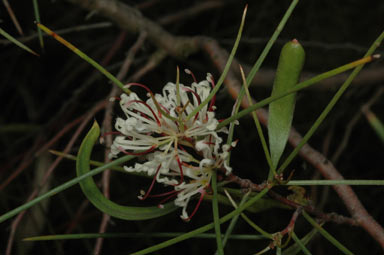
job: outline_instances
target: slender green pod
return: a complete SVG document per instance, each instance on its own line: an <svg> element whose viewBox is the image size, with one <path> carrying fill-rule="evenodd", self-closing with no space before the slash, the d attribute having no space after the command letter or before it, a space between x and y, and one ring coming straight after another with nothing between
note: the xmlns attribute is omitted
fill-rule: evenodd
<svg viewBox="0 0 384 255"><path fill-rule="evenodd" d="M268 133L272 164L272 165L275 170L286 145L291 127L295 104L295 93L289 95L270 103L269 108ZM297 40L293 38L293 40L285 44L281 51L275 79L272 92L272 96L279 95L293 88L298 82L305 58L305 53L303 48Z"/></svg>
<svg viewBox="0 0 384 255"><path fill-rule="evenodd" d="M159 217L167 214L177 209L173 202L165 204L163 208L153 207L140 207L122 206L106 198L101 192L95 183L92 177L88 177L79 183L84 194L93 205L103 212L114 217L126 220L144 220ZM92 127L84 139L80 147L76 164L77 171L77 175L80 176L89 172L90 170L90 156L92 152L92 149L100 134L100 128L96 121L95 121Z"/></svg>

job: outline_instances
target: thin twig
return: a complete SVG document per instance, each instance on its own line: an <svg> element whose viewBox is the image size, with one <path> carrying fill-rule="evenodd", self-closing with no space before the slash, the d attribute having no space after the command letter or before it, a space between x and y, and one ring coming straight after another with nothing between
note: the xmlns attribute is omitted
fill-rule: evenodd
<svg viewBox="0 0 384 255"><path fill-rule="evenodd" d="M301 213L302 209L302 207L298 207L293 214L289 223L286 228L281 231L280 233L283 235L291 233L291 231L293 231L296 221L298 217Z"/></svg>
<svg viewBox="0 0 384 255"><path fill-rule="evenodd" d="M20 35L23 35L23 31L10 5L9 4L8 0L3 0L3 3L6 8L8 13L12 20L12 21L14 24L16 28Z"/></svg>
<svg viewBox="0 0 384 255"><path fill-rule="evenodd" d="M142 32L133 46L131 47L125 60L117 75L117 80L123 80L128 72L137 52L143 44L146 38L146 32ZM104 115L103 128L106 133L112 132L112 123L113 103L109 102L106 107ZM108 169L103 172L102 179L102 183L103 193L106 198L110 198L110 177L111 173L109 169ZM105 233L107 229L108 223L110 216L104 213L99 227L99 233ZM102 253L101 252L104 238L97 238L93 254L97 255ZM120 93L120 89L116 86L113 86L110 93L107 97L107 99L116 97ZM106 147L109 148L112 146L112 136L106 136L105 141ZM104 162L106 163L110 162L109 154L109 150L105 149ZM120 35L117 40L117 43L121 41L123 37ZM117 47L112 47L116 51ZM121 45L121 43L118 44Z"/></svg>
<svg viewBox="0 0 384 255"><path fill-rule="evenodd" d="M66 125L50 140L39 149L35 154L35 156L39 156L40 154L45 152L50 148L64 135L77 125L84 119L85 115L83 115L72 121Z"/></svg>
<svg viewBox="0 0 384 255"><path fill-rule="evenodd" d="M155 68L167 55L167 54L164 50L160 49L159 49L151 55L150 58L144 66L133 75L126 80L131 81L139 81L143 75L144 76L147 73Z"/></svg>

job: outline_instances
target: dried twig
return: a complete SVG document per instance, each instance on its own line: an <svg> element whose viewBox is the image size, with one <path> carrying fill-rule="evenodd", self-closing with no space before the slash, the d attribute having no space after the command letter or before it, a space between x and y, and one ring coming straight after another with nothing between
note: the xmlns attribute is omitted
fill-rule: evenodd
<svg viewBox="0 0 384 255"><path fill-rule="evenodd" d="M185 19L189 17L194 17L198 14L202 12L210 10L216 8L221 7L224 3L220 1L208 1L200 3L199 3L189 8L185 9L181 11L158 19L158 22L163 25L166 25L182 19Z"/></svg>
<svg viewBox="0 0 384 255"><path fill-rule="evenodd" d="M12 20L12 21L14 24L20 35L23 35L23 31L10 5L9 4L8 0L3 0L3 3L6 8L8 13Z"/></svg>
<svg viewBox="0 0 384 255"><path fill-rule="evenodd" d="M135 44L131 47L125 60L117 76L117 80L123 80L128 72L136 54L144 42L146 37L146 33L142 32L138 38ZM104 115L103 126L104 132L108 133L112 132L112 121L113 103L109 102L106 107ZM109 169L103 172L102 179L102 183L103 193L106 198L110 198L110 177L111 173ZM99 227L99 233L105 233L107 228L108 223L110 216L104 213ZM97 238L93 253L96 255L101 253L102 246L104 238ZM116 86L113 86L110 93L107 97L107 99L116 97L120 93L120 89ZM105 136L105 143L107 148L110 148L112 144L112 136ZM105 149L104 162L106 163L110 162L109 154L109 150ZM121 45L120 41L124 38L120 35L117 40L117 44ZM117 47L111 47L116 52ZM126 34L124 32L122 34ZM110 56L110 54L107 55Z"/></svg>

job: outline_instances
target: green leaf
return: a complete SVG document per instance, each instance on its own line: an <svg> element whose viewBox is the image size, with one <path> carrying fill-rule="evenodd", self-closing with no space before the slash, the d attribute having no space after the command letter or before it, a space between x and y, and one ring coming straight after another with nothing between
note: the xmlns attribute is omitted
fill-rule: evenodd
<svg viewBox="0 0 384 255"><path fill-rule="evenodd" d="M284 254L287 255L295 255L302 251L306 254L308 254L307 251L308 251L305 247L305 245L309 243L309 241L313 239L316 235L318 231L314 228L301 239L298 238L294 232L292 232L292 237L293 239L296 243L292 245L288 248L284 250Z"/></svg>
<svg viewBox="0 0 384 255"><path fill-rule="evenodd" d="M272 165L275 170L286 145L291 127L295 104L295 92L289 95L273 102L269 106L269 114L268 127L269 141ZM304 64L305 54L304 50L297 40L295 39L285 44L281 52L278 65L275 79L271 96L279 95L292 89L298 82L301 70Z"/></svg>
<svg viewBox="0 0 384 255"><path fill-rule="evenodd" d="M299 0L293 0L281 20L271 37L264 48L262 52L253 66L246 78L246 83L241 89L238 95L237 99L237 103L234 107L233 115L237 114L240 108L242 100L246 90L250 85L256 74L257 73L273 45L280 34L291 15L297 4ZM270 165L270 157L269 153L268 148L264 139L260 134L259 128L257 127L258 132L261 140L264 152L265 152L268 163ZM233 122L229 127L229 131L227 141L228 146L232 143L234 130L235 126ZM231 153L230 152L228 157L227 162L229 165ZM258 119L255 119L256 125L259 126L259 122ZM253 101L247 100L251 103Z"/></svg>
<svg viewBox="0 0 384 255"><path fill-rule="evenodd" d="M384 125L377 117L374 113L369 110L365 110L364 113L369 123L376 133L377 135L384 144Z"/></svg>
<svg viewBox="0 0 384 255"><path fill-rule="evenodd" d="M115 203L105 197L98 188L92 177L90 177L83 180L79 183L83 192L93 205L103 212L114 217L126 220L144 220L159 217L167 214L173 211L177 208L173 202L164 205L164 208L161 209L157 207L137 207L123 206ZM84 175L90 171L90 157L92 149L100 134L100 128L96 121L95 121L92 127L84 139L79 150L76 165L78 176Z"/></svg>
<svg viewBox="0 0 384 255"><path fill-rule="evenodd" d="M182 232L154 232L142 233L135 232L131 233L91 233L71 234L67 234L49 235L29 237L23 239L23 241L40 241L63 240L73 240L99 238L138 238L138 239L150 237L155 238L160 238L177 237L186 233ZM260 235L246 234L233 234L229 236L229 239L238 240L262 240L266 238ZM191 237L191 238L202 239L215 239L217 234L211 233L202 233L197 235Z"/></svg>
<svg viewBox="0 0 384 255"><path fill-rule="evenodd" d="M139 251L131 254L136 255L153 254L153 252L164 248L185 240L191 238L207 231L214 228L214 223L210 223L194 230L163 242L158 244ZM266 188L256 195L248 200L248 201L231 212L220 218L219 222L221 224L229 220L235 216L240 214L243 211L261 198L270 190Z"/></svg>
<svg viewBox="0 0 384 255"><path fill-rule="evenodd" d="M248 6L246 4L243 14L239 30L233 47L226 64L222 73L217 83L209 95L205 100L188 115L185 121L187 121L196 115L204 106L208 104L218 91L221 86L223 83L231 65L235 55L241 38L244 25L245 21L246 14Z"/></svg>
<svg viewBox="0 0 384 255"><path fill-rule="evenodd" d="M213 170L212 176L212 180L211 185L213 192L212 207L213 211L214 225L216 237L217 249L217 253L220 255L224 255L223 243L221 234L219 218L219 211L217 193L217 176L215 170Z"/></svg>
<svg viewBox="0 0 384 255"><path fill-rule="evenodd" d="M40 23L41 22L40 17L38 2L38 0L33 0L33 5L35 18L36 22ZM38 36L41 49L44 49L44 44L42 32L40 28L37 28Z"/></svg>
<svg viewBox="0 0 384 255"><path fill-rule="evenodd" d="M241 111L222 121L217 125L216 130L218 130L227 125L235 120L239 119L260 108L288 95L296 92L311 86L323 80L334 76L341 73L365 64L370 62L380 57L378 55L374 55L372 56L368 56L349 63L326 72L318 75L305 81L299 83L293 88L281 94L269 97L264 99ZM380 45L380 43L382 38L380 36L379 40L375 41L374 45Z"/></svg>
<svg viewBox="0 0 384 255"><path fill-rule="evenodd" d="M124 84L108 71L94 60L87 55L79 49L69 42L65 40L65 39L54 32L47 27L40 23L37 23L37 27L42 30L46 33L65 46L80 57L86 61L94 67L111 81L124 91L125 93L130 94L131 92L130 90L124 87Z"/></svg>
<svg viewBox="0 0 384 255"><path fill-rule="evenodd" d="M7 39L21 48L37 56L39 56L38 54L28 47L27 46L20 42L9 34L2 29L0 27L0 34L4 36Z"/></svg>
<svg viewBox="0 0 384 255"><path fill-rule="evenodd" d="M226 244L228 239L233 235L232 233L236 225L239 218L239 215L235 215L231 220L229 225L226 230L225 234L223 238L223 248L224 248ZM242 206L247 200L250 193L250 191L243 196L241 201L239 205L240 206ZM229 192L228 195L229 196L230 196Z"/></svg>
<svg viewBox="0 0 384 255"><path fill-rule="evenodd" d="M303 210L303 215L308 222L316 229L330 242L342 252L345 254L349 255L353 255L354 254L343 245L335 238L330 234L319 224L314 220L304 211Z"/></svg>
<svg viewBox="0 0 384 255"><path fill-rule="evenodd" d="M364 66L365 63L361 63L363 64L357 66L348 77L341 87L338 90L329 103L318 117L315 122L299 143L291 153L280 166L277 172L281 174L284 170L286 168L299 152L301 149L308 141L336 104L341 97L351 84L354 79L358 74ZM371 61L380 57L380 55L372 55L377 48L381 45L381 43L384 39L384 30L373 43L366 53L364 58L360 60L369 59L370 57Z"/></svg>

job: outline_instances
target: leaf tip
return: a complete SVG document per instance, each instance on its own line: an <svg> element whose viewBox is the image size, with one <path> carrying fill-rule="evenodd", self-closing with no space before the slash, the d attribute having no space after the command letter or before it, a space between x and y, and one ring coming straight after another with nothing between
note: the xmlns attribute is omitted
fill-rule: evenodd
<svg viewBox="0 0 384 255"><path fill-rule="evenodd" d="M93 123L92 128L100 128L100 127L96 119L95 119Z"/></svg>
<svg viewBox="0 0 384 255"><path fill-rule="evenodd" d="M242 21L246 20L245 19L248 7L248 4L246 4L243 12Z"/></svg>

